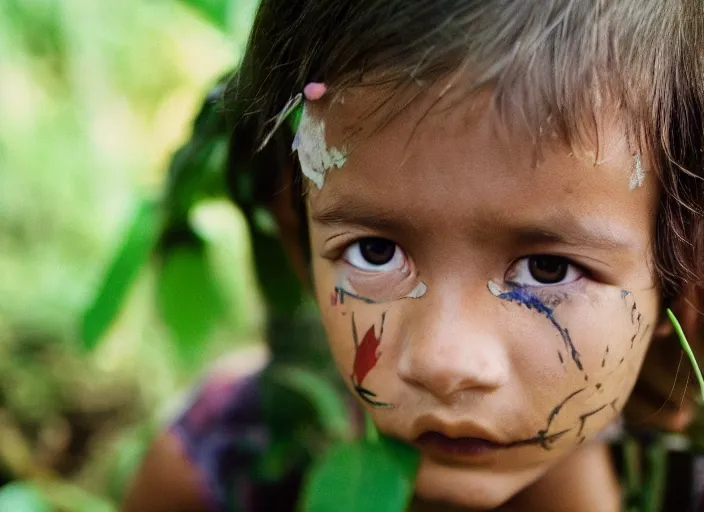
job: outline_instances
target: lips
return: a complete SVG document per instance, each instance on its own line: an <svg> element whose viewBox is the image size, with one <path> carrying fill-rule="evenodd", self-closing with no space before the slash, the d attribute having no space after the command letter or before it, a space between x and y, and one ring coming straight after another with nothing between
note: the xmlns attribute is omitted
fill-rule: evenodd
<svg viewBox="0 0 704 512"><path fill-rule="evenodd" d="M514 446L506 437L495 433L494 429L488 428L481 423L468 419L456 421L433 414L427 414L419 417L413 426L412 433L413 444L425 453L433 458L446 461L452 463L453 461L462 462L478 463L482 459L488 462L487 458L498 451Z"/></svg>
<svg viewBox="0 0 704 512"><path fill-rule="evenodd" d="M476 437L449 437L442 433L434 431L427 431L420 435L416 440L416 445L424 451L428 451L443 458L472 458L488 454L506 447L505 445L482 438Z"/></svg>

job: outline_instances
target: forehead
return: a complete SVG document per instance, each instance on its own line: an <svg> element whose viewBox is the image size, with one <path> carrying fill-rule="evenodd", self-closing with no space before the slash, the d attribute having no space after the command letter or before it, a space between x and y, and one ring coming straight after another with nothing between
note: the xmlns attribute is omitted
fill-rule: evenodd
<svg viewBox="0 0 704 512"><path fill-rule="evenodd" d="M579 223L596 223L639 244L647 244L652 231L658 194L655 172L646 173L644 185L632 191L630 185L636 162L626 136L616 120L602 119L598 124L598 147L574 150L544 134L539 151L531 134L514 127L508 129L498 119L486 92L463 98L439 98L438 90L432 90L412 100L399 114L389 117L387 108L376 108L380 103L378 90L362 89L345 95L342 101L313 104L311 114L325 121L328 146L347 146L348 154L343 168L329 170L323 188L311 190L310 203L313 214L332 210L367 211L413 223L415 229L437 230L441 227L491 232L498 224L516 226L558 218Z"/></svg>

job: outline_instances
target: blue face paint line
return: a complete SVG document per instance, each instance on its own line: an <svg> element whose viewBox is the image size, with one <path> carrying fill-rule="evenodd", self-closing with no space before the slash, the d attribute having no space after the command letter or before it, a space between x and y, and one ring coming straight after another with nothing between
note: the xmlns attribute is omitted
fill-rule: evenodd
<svg viewBox="0 0 704 512"><path fill-rule="evenodd" d="M519 285L515 283L507 283L513 288L507 292L503 292L499 290L495 283L490 281L489 286L491 293L500 299L521 304L529 309L537 312L545 316L559 332L567 350L579 370L583 371L583 367L580 356L571 339L568 329L564 328L555 320L553 308L548 306L537 296L530 291L527 287Z"/></svg>
<svg viewBox="0 0 704 512"><path fill-rule="evenodd" d="M625 298L631 294L631 292L627 290L621 290L621 298L625 299Z"/></svg>

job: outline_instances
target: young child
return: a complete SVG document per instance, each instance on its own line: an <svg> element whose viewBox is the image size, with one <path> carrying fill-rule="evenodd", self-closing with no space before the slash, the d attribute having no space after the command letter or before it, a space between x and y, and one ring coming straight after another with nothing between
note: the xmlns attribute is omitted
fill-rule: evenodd
<svg viewBox="0 0 704 512"><path fill-rule="evenodd" d="M664 310L670 307L680 319L691 342L700 341L704 256L704 5L698 0L509 0L396 0L357 2L341 0L263 0L245 60L232 88L231 101L255 113L241 121L234 135L266 143L257 158L262 197L275 215L293 266L315 294L334 360L351 393L383 433L416 446L422 452L413 510L620 511L623 491L606 437L625 412L632 426L682 430L691 422L695 405L685 392L685 359ZM252 462L232 445L257 433L256 376L219 387L221 400L214 406L207 392L155 445L127 502L126 510L221 510L225 488L239 490L243 510L293 510L301 473L294 471L278 488L279 503L265 502L276 492L258 493L231 475ZM680 474L677 510L696 510L702 487L691 464ZM301 92L303 108L295 136L282 121L287 103Z"/></svg>

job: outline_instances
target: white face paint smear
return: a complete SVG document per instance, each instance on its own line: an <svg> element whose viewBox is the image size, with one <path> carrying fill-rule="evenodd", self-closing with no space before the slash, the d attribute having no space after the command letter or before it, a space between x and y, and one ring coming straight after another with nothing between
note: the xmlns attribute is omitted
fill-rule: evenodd
<svg viewBox="0 0 704 512"><path fill-rule="evenodd" d="M424 282L420 281L414 290L405 297L415 299L423 297L427 292L428 288L426 284Z"/></svg>
<svg viewBox="0 0 704 512"><path fill-rule="evenodd" d="M299 126L292 145L292 150L297 152L303 174L315 184L320 190L324 183L326 172L333 167L340 168L346 163L347 151L346 145L339 149L335 147L328 148L325 135L325 122L310 115L306 104L304 104Z"/></svg>
<svg viewBox="0 0 704 512"><path fill-rule="evenodd" d="M496 297L500 297L502 293L504 293L499 287L497 284L492 281L489 281L488 286L489 291Z"/></svg>
<svg viewBox="0 0 704 512"><path fill-rule="evenodd" d="M637 154L634 158L634 162L633 169L630 179L629 190L632 191L644 185L645 179L645 170L642 163L641 155Z"/></svg>

